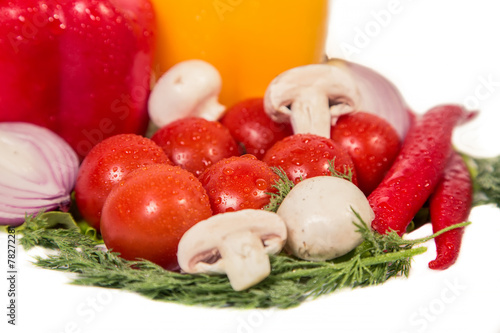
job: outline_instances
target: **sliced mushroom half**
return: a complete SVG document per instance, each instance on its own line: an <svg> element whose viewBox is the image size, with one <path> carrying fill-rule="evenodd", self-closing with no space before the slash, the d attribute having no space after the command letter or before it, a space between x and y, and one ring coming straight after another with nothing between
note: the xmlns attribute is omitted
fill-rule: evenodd
<svg viewBox="0 0 500 333"><path fill-rule="evenodd" d="M264 99L265 112L274 120L280 122L290 122L295 134L306 133L318 135L329 138L331 126L340 115L354 111L355 101L359 99L356 85L351 76L345 71L337 67L324 64L316 64L292 68L277 76L267 87Z"/></svg>
<svg viewBox="0 0 500 333"><path fill-rule="evenodd" d="M182 271L186 273L226 274L234 290L244 290L258 283L267 277L271 270L269 258L269 254L274 254L280 252L286 241L286 227L281 217L274 213L255 209L245 209L240 211L218 214L196 224L185 233L179 243L177 257Z"/></svg>
<svg viewBox="0 0 500 333"><path fill-rule="evenodd" d="M268 86L265 93L264 104L266 112L276 122L290 122L295 133L310 133L330 138L330 128L342 114L357 111L363 111L373 113L385 119L395 128L400 138L404 138L412 118L410 110L403 97L395 86L382 75L367 67L340 59L331 59L326 63L301 66L290 69L277 76Z"/></svg>

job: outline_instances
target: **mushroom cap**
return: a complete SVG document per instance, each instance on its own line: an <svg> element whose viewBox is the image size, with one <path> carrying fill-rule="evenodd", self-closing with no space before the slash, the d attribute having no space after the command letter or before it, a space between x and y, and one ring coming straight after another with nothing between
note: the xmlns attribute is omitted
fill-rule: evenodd
<svg viewBox="0 0 500 333"><path fill-rule="evenodd" d="M274 213L262 210L254 209L245 209L243 210L223 213L215 215L194 225L184 234L179 243L177 255L179 264L183 272L190 273L224 274L226 272L224 264L224 260L219 250L221 244L233 235L237 234L250 232L260 239L267 254L274 254L280 252L286 242L287 232L286 227L281 217Z"/></svg>
<svg viewBox="0 0 500 333"><path fill-rule="evenodd" d="M178 119L190 116L195 116L202 117L208 120L217 120L226 108L218 103L218 96L220 92L222 84L222 79L217 69L209 63L202 60L195 59L184 61L176 64L163 74L156 83L152 91L148 101L148 105L150 120L158 127L162 127Z"/></svg>
<svg viewBox="0 0 500 333"><path fill-rule="evenodd" d="M298 183L284 199L277 212L283 219L287 226L287 238L286 250L301 259L316 261L329 260L346 254L362 242L362 237L353 222L360 223L353 211L357 212L366 224L370 226L375 214L370 206L366 197L357 186L347 180L331 176L319 176L306 179Z"/></svg>
<svg viewBox="0 0 500 333"><path fill-rule="evenodd" d="M281 122L290 122L290 118L292 114L292 107L295 100L300 99L312 98L317 94L324 96L333 104L330 109L334 122L339 115L353 111L355 101L360 98L356 85L352 77L343 69L333 66L325 64L313 64L293 68L280 74L271 81L266 90L264 100L264 107L266 112L274 121Z"/></svg>

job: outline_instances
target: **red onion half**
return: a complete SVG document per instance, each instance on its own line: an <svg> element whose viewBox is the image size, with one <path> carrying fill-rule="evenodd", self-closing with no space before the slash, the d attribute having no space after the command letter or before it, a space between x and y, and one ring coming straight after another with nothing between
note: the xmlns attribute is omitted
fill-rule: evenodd
<svg viewBox="0 0 500 333"><path fill-rule="evenodd" d="M351 97L352 103L351 107L355 110L369 112L377 115L389 122L399 134L400 138L404 138L411 122L411 109L406 103L402 95L395 85L386 78L374 70L359 64L336 58L332 58L327 61L328 65L334 66L343 70L350 76L356 87L357 93L355 97Z"/></svg>
<svg viewBox="0 0 500 333"><path fill-rule="evenodd" d="M79 163L77 155L67 143L55 133L45 128L32 124L20 122L2 122L0 126L0 225L7 225L16 226L22 224L25 220L26 215L34 214L43 211L68 208L71 200L70 195L75 184Z"/></svg>

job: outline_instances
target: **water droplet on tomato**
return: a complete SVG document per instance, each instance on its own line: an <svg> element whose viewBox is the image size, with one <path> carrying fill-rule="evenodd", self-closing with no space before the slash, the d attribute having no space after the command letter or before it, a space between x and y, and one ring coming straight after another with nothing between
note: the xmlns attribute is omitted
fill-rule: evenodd
<svg viewBox="0 0 500 333"><path fill-rule="evenodd" d="M257 157L251 154L245 154L240 157L245 158L253 160L257 160Z"/></svg>
<svg viewBox="0 0 500 333"><path fill-rule="evenodd" d="M257 188L260 190L266 190L268 185L266 180L262 179L257 179L255 183Z"/></svg>
<svg viewBox="0 0 500 333"><path fill-rule="evenodd" d="M234 169L228 167L224 167L226 168L223 168L223 172L224 174L229 176L230 175L234 174Z"/></svg>

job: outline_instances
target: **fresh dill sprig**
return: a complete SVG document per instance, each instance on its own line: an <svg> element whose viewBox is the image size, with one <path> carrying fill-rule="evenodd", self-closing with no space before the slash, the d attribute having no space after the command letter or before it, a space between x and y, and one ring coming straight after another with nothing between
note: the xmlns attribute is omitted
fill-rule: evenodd
<svg viewBox="0 0 500 333"><path fill-rule="evenodd" d="M85 246L93 246L95 241L81 233L76 223L72 218L71 214L53 211L55 212L43 212L33 216L27 216L25 222L20 228L20 232L23 236L20 240L21 245L27 250L37 246L52 249L72 249L82 245Z"/></svg>
<svg viewBox="0 0 500 333"><path fill-rule="evenodd" d="M349 181L352 182L353 174L353 170L349 167L346 165L343 166L343 172L336 170L335 165L335 157L334 159L328 162L329 163L329 167L328 169L332 176L344 179Z"/></svg>
<svg viewBox="0 0 500 333"><path fill-rule="evenodd" d="M500 207L500 156L493 158L486 158L478 159L462 155L468 166L472 176L474 187L474 200L473 205L475 206L494 203L497 207Z"/></svg>
<svg viewBox="0 0 500 333"><path fill-rule="evenodd" d="M277 190L277 194L272 192L268 193L270 196L270 200L269 204L262 209L273 212L276 212L286 196L288 195L291 190L295 185L294 182L289 179L284 170L280 167L272 167L273 172L277 174L279 179L271 186Z"/></svg>
<svg viewBox="0 0 500 333"><path fill-rule="evenodd" d="M71 214L57 211L51 211L49 212L42 212L34 216L27 216L24 224L19 229L23 236L20 241L23 247L28 250L36 246L52 249L75 248L82 245L89 246L102 243L102 237L97 234L96 230L85 224L77 223Z"/></svg>
<svg viewBox="0 0 500 333"><path fill-rule="evenodd" d="M233 291L226 276L192 275L168 271L148 261L129 261L122 258L117 253L104 249L99 241L81 233L80 229L67 224L54 225L45 213L28 218L24 226L19 231L23 236L20 240L24 248L39 246L60 250L55 254L36 258L36 265L43 268L76 273L73 284L120 289L135 292L151 299L190 305L214 307L261 308L288 308L296 306L307 300L347 287L360 287L379 284L395 276L408 276L412 257L426 251L425 247L412 247L436 236L438 234L418 240L404 240L394 232L384 235L380 235L374 232L358 217L357 226L364 239L363 244L342 258L323 262L310 262L297 259L281 254L270 257L272 269L271 274L264 281L245 291ZM464 223L443 230L441 233L453 228L468 225Z"/></svg>

